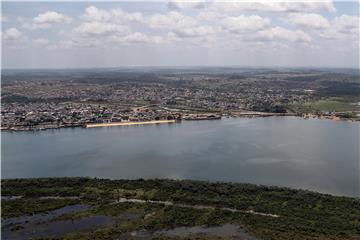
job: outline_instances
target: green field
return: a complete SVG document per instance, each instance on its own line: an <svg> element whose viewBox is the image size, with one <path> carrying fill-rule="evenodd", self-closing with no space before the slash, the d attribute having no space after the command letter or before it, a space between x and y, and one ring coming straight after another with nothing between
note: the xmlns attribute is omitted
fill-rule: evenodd
<svg viewBox="0 0 360 240"><path fill-rule="evenodd" d="M360 111L360 106L355 104L360 101L360 100L355 98L354 99L332 98L328 98L324 99L316 100L302 103L295 103L288 105L288 109L293 112L299 112L303 113L314 112L324 111L333 112L341 112L356 111Z"/></svg>

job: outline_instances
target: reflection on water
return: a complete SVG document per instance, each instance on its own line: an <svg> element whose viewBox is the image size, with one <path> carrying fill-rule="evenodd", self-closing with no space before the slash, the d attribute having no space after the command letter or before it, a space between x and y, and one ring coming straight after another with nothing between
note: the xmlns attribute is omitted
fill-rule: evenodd
<svg viewBox="0 0 360 240"><path fill-rule="evenodd" d="M101 216L103 215L85 217L78 219L71 220L51 221L54 219L64 214L72 213L88 209L88 206L84 205L72 205L52 211L48 213L37 214L29 216L24 216L6 219L2 221L1 225L2 237L4 239L18 240L48 237L58 237L68 233L82 231L91 230L113 224L112 217L108 216ZM22 228L16 229L19 225Z"/></svg>
<svg viewBox="0 0 360 240"><path fill-rule="evenodd" d="M2 132L2 178L62 176L88 176L110 178L144 178L165 177L170 178L244 182L309 189L338 195L359 196L359 155L358 151L359 141L359 123L330 121L326 120L305 120L294 117L269 117L271 118L239 119L227 119L216 121L183 122L176 124L101 128L91 129L70 129L50 130L42 132Z"/></svg>

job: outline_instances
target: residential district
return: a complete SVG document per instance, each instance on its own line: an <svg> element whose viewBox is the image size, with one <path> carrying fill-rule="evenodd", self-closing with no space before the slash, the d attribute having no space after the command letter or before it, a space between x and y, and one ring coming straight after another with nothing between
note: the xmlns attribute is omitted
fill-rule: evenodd
<svg viewBox="0 0 360 240"><path fill-rule="evenodd" d="M360 113L359 94L360 86L358 73L351 71L337 71L326 69L250 69L226 68L170 69L140 69L133 69L58 70L44 71L6 70L2 72L1 115L1 130L37 130L67 127L79 127L94 123L131 122L162 120L207 120L218 119L222 117L292 115L308 118L324 118L355 121L359 120Z"/></svg>

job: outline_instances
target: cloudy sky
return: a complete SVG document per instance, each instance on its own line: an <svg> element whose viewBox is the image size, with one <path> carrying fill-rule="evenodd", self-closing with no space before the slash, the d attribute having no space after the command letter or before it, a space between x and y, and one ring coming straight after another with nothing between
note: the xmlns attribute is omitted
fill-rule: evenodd
<svg viewBox="0 0 360 240"><path fill-rule="evenodd" d="M268 66L359 67L359 2L306 1L294 3L284 2L221 2L214 0L210 1L176 2L116 2L112 3L90 2L77 3L65 2L49 3L51 2L24 3L6 2L2 4L2 68L64 68L142 66Z"/></svg>

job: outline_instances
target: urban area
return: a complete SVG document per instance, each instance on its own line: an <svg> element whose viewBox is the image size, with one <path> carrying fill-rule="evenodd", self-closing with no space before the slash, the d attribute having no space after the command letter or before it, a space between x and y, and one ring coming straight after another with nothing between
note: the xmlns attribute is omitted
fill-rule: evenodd
<svg viewBox="0 0 360 240"><path fill-rule="evenodd" d="M139 68L123 69L64 70L4 70L2 75L1 114L1 129L14 131L23 130L38 130L68 127L80 127L95 123L134 122L161 120L215 120L224 117L262 117L278 115L292 115L307 118L326 118L336 120L358 121L360 116L359 73L353 71L326 69L291 69L217 68L154 68Z"/></svg>

